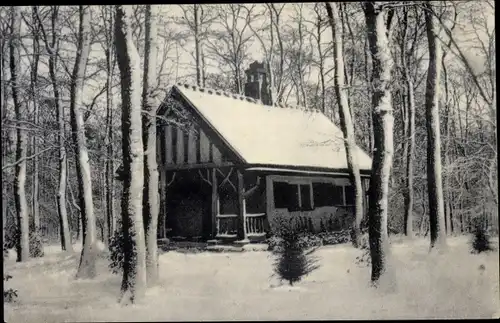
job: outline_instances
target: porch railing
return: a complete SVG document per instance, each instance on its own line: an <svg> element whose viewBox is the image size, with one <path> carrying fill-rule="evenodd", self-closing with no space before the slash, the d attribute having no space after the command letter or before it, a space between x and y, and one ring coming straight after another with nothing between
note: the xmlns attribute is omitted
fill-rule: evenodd
<svg viewBox="0 0 500 323"><path fill-rule="evenodd" d="M219 214L216 218L216 238L237 238L238 229L237 224L238 226L238 215L234 214Z"/></svg>
<svg viewBox="0 0 500 323"><path fill-rule="evenodd" d="M246 214L245 223L245 227L247 234L248 237L265 236L265 213L260 213L256 214Z"/></svg>
<svg viewBox="0 0 500 323"><path fill-rule="evenodd" d="M216 238L237 238L238 232L238 215L234 214L221 214L216 216ZM245 214L245 230L246 234L249 238L256 237L264 237L266 233L265 218L265 213L260 213L256 214Z"/></svg>

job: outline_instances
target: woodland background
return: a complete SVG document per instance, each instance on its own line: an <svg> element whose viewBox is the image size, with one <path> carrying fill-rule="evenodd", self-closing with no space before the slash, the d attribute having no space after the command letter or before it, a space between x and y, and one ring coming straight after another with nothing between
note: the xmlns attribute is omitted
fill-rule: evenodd
<svg viewBox="0 0 500 323"><path fill-rule="evenodd" d="M116 220L120 213L121 183L113 179L122 159L120 75L115 50L115 9L111 6L91 6L88 39L81 39L80 8L68 6L20 7L20 25L14 26L10 8L0 7L1 48L2 186L2 212L6 238L14 237L16 229L15 197L25 193L31 231L39 231L43 243L61 241L63 248L71 240L82 238L75 141L71 139L75 132L70 120L76 67L82 60L77 49L86 40L90 47L81 78L81 109L90 167L92 197L98 237L106 243L114 225L106 219ZM156 78L152 85L156 98L164 98L170 86L178 82L186 82L243 94L244 71L254 59L270 63L273 96L277 102L320 109L339 126L340 118L334 83L334 44L324 4L311 3L232 4L159 6L157 26ZM438 37L443 53L440 61L439 122L441 138L441 156L446 233L453 234L472 232L476 218L493 231L498 233L498 213L496 119L496 63L494 5L493 1L445 1L433 4L432 10L437 19ZM391 89L394 120L394 160L390 178L388 222L389 233L403 233L405 226L405 201L412 197L413 231L425 236L430 230L427 184L427 140L425 99L429 53L424 12L419 5L395 3L388 46L394 63L391 73ZM356 3L341 3L339 7L345 80L356 143L370 153L374 147L372 116L372 62L362 7ZM142 79L147 35L145 30L146 6L134 6L131 18L132 39L139 53ZM15 191L15 169L25 164L26 192ZM12 92L12 54L17 58L17 99ZM14 51L9 45L14 37L18 45ZM409 99L410 88L414 96L413 105ZM61 175L63 165L68 173ZM67 221L61 216L67 211Z"/></svg>

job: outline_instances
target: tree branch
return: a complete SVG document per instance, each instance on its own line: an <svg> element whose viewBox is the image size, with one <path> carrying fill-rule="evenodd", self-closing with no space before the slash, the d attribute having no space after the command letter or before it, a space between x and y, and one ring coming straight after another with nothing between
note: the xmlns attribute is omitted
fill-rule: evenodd
<svg viewBox="0 0 500 323"><path fill-rule="evenodd" d="M13 163L2 166L2 171L9 168L14 167L23 162L34 158L48 151L57 148L55 147L49 147L33 155L24 157L20 159Z"/></svg>

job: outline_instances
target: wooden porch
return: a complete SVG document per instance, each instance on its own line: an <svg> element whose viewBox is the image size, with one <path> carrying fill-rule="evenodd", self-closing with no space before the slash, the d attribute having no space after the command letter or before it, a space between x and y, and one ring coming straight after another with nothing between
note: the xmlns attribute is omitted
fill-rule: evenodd
<svg viewBox="0 0 500 323"><path fill-rule="evenodd" d="M241 244L264 241L269 227L266 216L265 181L252 174L245 174L244 170L229 166L214 168L192 168L169 170L161 173L163 187L161 191L162 201L162 218L160 222L159 234L161 239L167 237L176 240L207 242L211 244L230 244L234 242ZM175 225L173 220L167 221L168 217L181 217L184 209L177 210L174 204L181 199L194 200L187 195L179 196L178 192L185 190L180 185L180 181L187 182L192 187L191 192L195 191L195 187L201 186L198 201L199 206L191 205L191 209L197 209L201 217L202 233L200 230L198 236L181 236L181 230L169 233ZM173 198L169 194L177 194Z"/></svg>

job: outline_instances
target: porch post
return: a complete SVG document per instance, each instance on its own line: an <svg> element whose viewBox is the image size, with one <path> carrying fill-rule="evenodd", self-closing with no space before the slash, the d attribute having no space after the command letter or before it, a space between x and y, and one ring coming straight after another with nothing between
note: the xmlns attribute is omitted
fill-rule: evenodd
<svg viewBox="0 0 500 323"><path fill-rule="evenodd" d="M238 208L239 212L238 217L238 239L244 242L248 241L246 226L246 206L244 192L244 183L243 174L239 168L237 171L238 185L237 183L238 193Z"/></svg>
<svg viewBox="0 0 500 323"><path fill-rule="evenodd" d="M166 164L166 160L165 156L167 147L166 148L165 131L165 127L160 125L158 135L160 139L158 143L159 145L157 152L157 159L159 163L160 183L160 207L158 223L159 227L159 231L158 233L161 239L166 239L166 220L167 202L166 198L167 192L166 172L165 168Z"/></svg>
<svg viewBox="0 0 500 323"><path fill-rule="evenodd" d="M212 237L214 240L217 234L218 234L216 224L216 218L218 214L218 185L216 173L216 169L212 167L211 173L212 181L211 179L212 185L211 206L211 218L212 228L211 226L212 233Z"/></svg>
<svg viewBox="0 0 500 323"><path fill-rule="evenodd" d="M267 230L271 230L272 224L272 219L274 219L274 213L273 215L274 205L274 200L273 181L270 175L266 175L266 215L268 227Z"/></svg>
<svg viewBox="0 0 500 323"><path fill-rule="evenodd" d="M166 193L167 195L166 175L163 163L159 168L160 168L160 203L159 222L158 220L159 228L159 235L162 239L166 238L166 220L165 222L166 216Z"/></svg>

